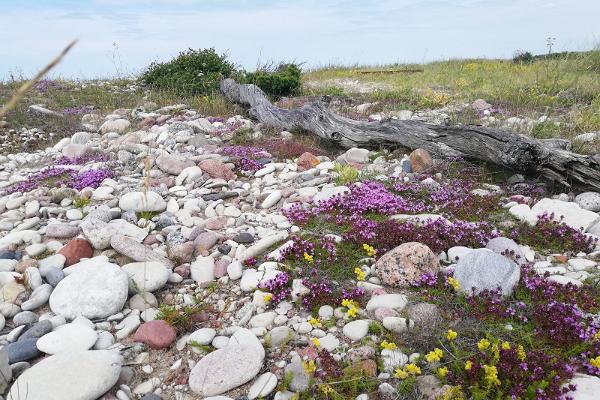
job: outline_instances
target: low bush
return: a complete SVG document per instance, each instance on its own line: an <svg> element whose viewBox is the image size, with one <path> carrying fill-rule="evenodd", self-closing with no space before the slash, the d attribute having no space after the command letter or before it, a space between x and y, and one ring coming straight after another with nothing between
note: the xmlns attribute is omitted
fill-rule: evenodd
<svg viewBox="0 0 600 400"><path fill-rule="evenodd" d="M190 49L182 52L176 57L170 61L162 63L153 62L141 76L141 81L152 88L164 90L173 90L182 94L199 95L211 94L219 89L219 84L222 78L232 77L236 75L237 71L233 63L228 60L226 54L218 55L214 48L198 50Z"/></svg>
<svg viewBox="0 0 600 400"><path fill-rule="evenodd" d="M301 89L301 69L298 64L290 63L283 63L271 70L265 69L250 73L247 73L245 79L246 83L251 83L256 85L269 95L275 97L291 96L299 94Z"/></svg>

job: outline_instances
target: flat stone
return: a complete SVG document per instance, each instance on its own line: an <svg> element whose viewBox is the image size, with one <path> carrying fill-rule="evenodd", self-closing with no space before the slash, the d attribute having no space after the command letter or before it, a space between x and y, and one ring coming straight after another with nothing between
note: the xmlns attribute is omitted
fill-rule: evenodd
<svg viewBox="0 0 600 400"><path fill-rule="evenodd" d="M166 210L166 201L158 193L151 191L146 192L130 192L123 195L119 201L119 206L123 211L144 212L158 212Z"/></svg>
<svg viewBox="0 0 600 400"><path fill-rule="evenodd" d="M37 342L37 346L39 350L47 354L55 354L67 352L86 350L90 349L96 342L98 335L92 328L82 323L71 323L65 325L59 326L55 331L48 333L40 338Z"/></svg>
<svg viewBox="0 0 600 400"><path fill-rule="evenodd" d="M151 348L156 350L165 348L171 345L176 340L176 333L175 329L163 320L154 320L142 324L137 330L133 338L134 341L145 343Z"/></svg>
<svg viewBox="0 0 600 400"><path fill-rule="evenodd" d="M27 361L33 359L37 357L41 354L36 345L38 338L32 338L28 339L10 343L3 348L6 350L10 364L23 361ZM18 398L14 399L17 400Z"/></svg>
<svg viewBox="0 0 600 400"><path fill-rule="evenodd" d="M591 211L596 212L600 211L600 192L584 192L575 197L575 201L582 209Z"/></svg>
<svg viewBox="0 0 600 400"><path fill-rule="evenodd" d="M94 400L100 397L110 389L117 382L121 370L122 358L116 351L91 351L87 350L63 353L47 357L23 372L12 386L6 400L23 400L23 388L27 388L28 399L61 400ZM65 384L65 377L69 377L69 384Z"/></svg>
<svg viewBox="0 0 600 400"><path fill-rule="evenodd" d="M233 334L226 347L222 348L210 353L199 361L192 370L189 377L189 386L194 393L205 397L219 395L246 383L253 379L262 369L265 353L261 343L252 332L244 328L240 328Z"/></svg>
<svg viewBox="0 0 600 400"><path fill-rule="evenodd" d="M252 400L258 398L265 398L274 390L277 385L278 381L276 375L270 372L266 372L257 378L250 388L248 394L248 399Z"/></svg>
<svg viewBox="0 0 600 400"><path fill-rule="evenodd" d="M553 214L555 221L562 221L573 228L578 230L583 229L585 232L597 222L600 221L600 215L594 212L583 209L576 203L572 202L566 202L559 200L544 198L534 205L531 210L534 215L538 216L544 213Z"/></svg>
<svg viewBox="0 0 600 400"><path fill-rule="evenodd" d="M367 311L373 311L380 307L384 307L392 309L401 310L407 305L408 301L407 297L405 295L397 294L381 294L383 295L372 296L366 306Z"/></svg>
<svg viewBox="0 0 600 400"><path fill-rule="evenodd" d="M353 341L357 341L361 339L367 335L369 326L370 320L356 320L347 323L343 328L344 335Z"/></svg>
<svg viewBox="0 0 600 400"><path fill-rule="evenodd" d="M174 267L173 266L172 262L168 259L157 253L155 253L151 247L142 244L131 238L120 235L113 235L111 238L111 245L113 249L119 253L139 262L158 262L168 266L170 268Z"/></svg>

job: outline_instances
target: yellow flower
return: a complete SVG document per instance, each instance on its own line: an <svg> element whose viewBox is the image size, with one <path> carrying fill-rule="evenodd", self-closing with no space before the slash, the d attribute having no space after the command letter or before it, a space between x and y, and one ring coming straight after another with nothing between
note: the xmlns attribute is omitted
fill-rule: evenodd
<svg viewBox="0 0 600 400"><path fill-rule="evenodd" d="M358 306L356 302L353 300L347 299L343 299L341 303L342 306L347 308L356 307Z"/></svg>
<svg viewBox="0 0 600 400"><path fill-rule="evenodd" d="M420 375L421 373L421 369L415 364L413 363L409 363L411 364L407 364L405 368L408 373L412 375Z"/></svg>
<svg viewBox="0 0 600 400"><path fill-rule="evenodd" d="M441 349L437 348L435 348L435 349L427 354L425 358L429 363L436 362L440 361L443 356L443 352Z"/></svg>
<svg viewBox="0 0 600 400"><path fill-rule="evenodd" d="M600 331L598 331L593 337L593 341L600 341Z"/></svg>
<svg viewBox="0 0 600 400"><path fill-rule="evenodd" d="M595 367L598 368L600 368L600 355L595 358L591 358L590 360L590 364Z"/></svg>
<svg viewBox="0 0 600 400"><path fill-rule="evenodd" d="M490 346L490 342L486 339L482 339L478 342L477 346L480 351L482 351L486 349Z"/></svg>
<svg viewBox="0 0 600 400"><path fill-rule="evenodd" d="M369 257L373 257L377 252L377 250L373 247L365 243L364 245L363 243L363 248Z"/></svg>
<svg viewBox="0 0 600 400"><path fill-rule="evenodd" d="M355 318L357 316L359 308L352 307L348 309L347 313L346 313L348 317L353 318Z"/></svg>
<svg viewBox="0 0 600 400"><path fill-rule="evenodd" d="M309 324L313 327L315 327L317 328L322 326L320 319L312 317L312 318L308 320Z"/></svg>
<svg viewBox="0 0 600 400"><path fill-rule="evenodd" d="M268 293L264 295L263 298L265 302L265 303L269 303L272 299L273 298L273 294L269 293Z"/></svg>
<svg viewBox="0 0 600 400"><path fill-rule="evenodd" d="M465 364L465 369L466 371L470 371L472 368L473 364L471 360L467 360Z"/></svg>
<svg viewBox="0 0 600 400"><path fill-rule="evenodd" d="M506 342L506 341L502 343L501 348L504 350L510 350L511 347L509 343L510 342Z"/></svg>
<svg viewBox="0 0 600 400"><path fill-rule="evenodd" d="M311 339L312 342L314 346L318 348L319 347L321 346L320 340L317 338L315 337Z"/></svg>
<svg viewBox="0 0 600 400"><path fill-rule="evenodd" d="M453 329L448 329L447 334L447 339L451 341L456 339L458 335L458 333L457 332L452 330Z"/></svg>
<svg viewBox="0 0 600 400"><path fill-rule="evenodd" d="M408 377L408 373L403 369L396 369L394 375L396 378L401 379L405 379Z"/></svg>
<svg viewBox="0 0 600 400"><path fill-rule="evenodd" d="M313 256L305 252L303 256L304 258L308 263L312 263L314 258Z"/></svg>
<svg viewBox="0 0 600 400"><path fill-rule="evenodd" d="M383 340L380 345L383 349L389 350L393 350L397 349L397 345L396 344L392 342L388 342L385 340Z"/></svg>
<svg viewBox="0 0 600 400"><path fill-rule="evenodd" d="M448 368L444 367L440 367L442 368L438 368L437 373L440 378L445 378L449 371Z"/></svg>
<svg viewBox="0 0 600 400"><path fill-rule="evenodd" d="M304 370L308 373L306 374L312 375L316 370L316 366L314 360L309 360L311 361L303 361L302 363Z"/></svg>
<svg viewBox="0 0 600 400"><path fill-rule="evenodd" d="M358 281L364 281L366 277L366 274L361 268L357 267L353 270L356 275Z"/></svg>
<svg viewBox="0 0 600 400"><path fill-rule="evenodd" d="M517 355L520 361L524 361L526 358L526 353L522 345L519 345L517 348Z"/></svg>
<svg viewBox="0 0 600 400"><path fill-rule="evenodd" d="M447 280L449 285L456 291L460 288L460 286L459 282L456 278L450 277L448 277Z"/></svg>
<svg viewBox="0 0 600 400"><path fill-rule="evenodd" d="M318 385L319 390L326 396L335 393L335 390L330 386L326 384L322 384Z"/></svg>
<svg viewBox="0 0 600 400"><path fill-rule="evenodd" d="M498 378L498 372L496 367L494 366L483 365L484 372L485 374L484 378L488 383L496 385L500 385L500 381Z"/></svg>

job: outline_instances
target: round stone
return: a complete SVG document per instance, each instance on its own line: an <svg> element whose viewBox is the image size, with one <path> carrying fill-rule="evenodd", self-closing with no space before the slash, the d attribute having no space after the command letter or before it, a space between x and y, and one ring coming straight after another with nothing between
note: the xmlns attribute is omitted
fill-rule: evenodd
<svg viewBox="0 0 600 400"><path fill-rule="evenodd" d="M50 297L50 307L53 312L63 316L68 319L73 319L80 315L89 319L100 318L105 318L120 311L127 300L129 284L127 274L114 264L107 263L96 265L91 265L76 270L59 282Z"/></svg>
<svg viewBox="0 0 600 400"><path fill-rule="evenodd" d="M507 295L511 294L514 287L518 282L520 278L520 269L514 262L503 256L486 249L478 249L469 253L459 260L454 271L454 278L458 280L460 290L469 294L473 293L477 294L484 290L495 290L500 289L503 295Z"/></svg>
<svg viewBox="0 0 600 400"><path fill-rule="evenodd" d="M124 265L121 269L127 273L129 280L129 293L146 292L152 292L158 290L164 286L168 280L170 271L161 262L137 262Z"/></svg>
<svg viewBox="0 0 600 400"><path fill-rule="evenodd" d="M39 350L47 354L55 354L79 350L88 350L95 344L98 336L96 332L87 325L80 323L72 323L60 326L54 331L43 336L38 340L37 345Z"/></svg>
<svg viewBox="0 0 600 400"><path fill-rule="evenodd" d="M436 274L439 269L439 261L437 257L426 245L416 242L409 242L400 245L384 254L375 264L375 268L378 276L384 284L392 286L406 286L417 283L419 278L424 274Z"/></svg>
<svg viewBox="0 0 600 400"><path fill-rule="evenodd" d="M130 192L123 195L119 201L119 206L123 211L144 212L146 211L153 212L165 211L167 203L158 193L151 191L144 192Z"/></svg>
<svg viewBox="0 0 600 400"><path fill-rule="evenodd" d="M142 324L137 330L133 338L134 341L145 343L152 349L162 349L170 346L176 338L176 332L173 327L163 320L154 320Z"/></svg>

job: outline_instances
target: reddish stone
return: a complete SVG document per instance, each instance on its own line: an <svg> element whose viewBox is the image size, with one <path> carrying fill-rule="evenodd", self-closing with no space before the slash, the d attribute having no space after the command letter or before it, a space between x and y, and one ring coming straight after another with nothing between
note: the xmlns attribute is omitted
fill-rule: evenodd
<svg viewBox="0 0 600 400"><path fill-rule="evenodd" d="M375 267L378 276L384 284L392 286L409 286L417 283L421 275L428 273L435 274L439 271L439 261L437 257L426 245L416 242L409 242L400 245L386 253L376 262Z"/></svg>
<svg viewBox="0 0 600 400"><path fill-rule="evenodd" d="M345 369L347 372L357 374L363 374L369 377L373 377L377 375L377 363L371 359L367 359L354 363Z"/></svg>
<svg viewBox="0 0 600 400"><path fill-rule="evenodd" d="M224 216L219 216L221 217L214 217L207 220L205 226L206 229L215 230L219 230L224 228L227 222L228 217Z"/></svg>
<svg viewBox="0 0 600 400"><path fill-rule="evenodd" d="M305 152L298 158L297 162L298 170L301 171L305 171L310 169L314 167L320 163L320 160L310 152Z"/></svg>
<svg viewBox="0 0 600 400"><path fill-rule="evenodd" d="M230 262L225 259L220 259L215 262L215 266L214 273L216 278L220 278L226 275L227 273L227 267L229 266Z"/></svg>
<svg viewBox="0 0 600 400"><path fill-rule="evenodd" d="M411 153L409 157L410 159L412 172L419 173L427 171L433 167L433 160L430 154L426 150L422 149L416 149Z"/></svg>
<svg viewBox="0 0 600 400"><path fill-rule="evenodd" d="M374 315L377 320L382 322L384 318L389 317L399 317L398 313L394 310L387 307L379 307L374 311Z"/></svg>
<svg viewBox="0 0 600 400"><path fill-rule="evenodd" d="M66 259L65 263L65 267L70 266L79 262L81 258L88 258L92 257L93 253L93 248L87 240L79 238L76 238L69 241L58 253L64 255Z"/></svg>
<svg viewBox="0 0 600 400"><path fill-rule="evenodd" d="M216 160L209 159L202 161L199 165L199 167L212 178L221 178L227 180L231 180L236 178L236 176L229 167L220 161Z"/></svg>
<svg viewBox="0 0 600 400"><path fill-rule="evenodd" d="M185 278L189 277L190 273L190 266L188 265L180 265L174 269L174 272L183 277L184 278Z"/></svg>
<svg viewBox="0 0 600 400"><path fill-rule="evenodd" d="M176 330L166 322L162 320L154 320L142 324L137 330L133 338L134 341L144 343L151 348L156 350L166 348L174 342L176 338Z"/></svg>
<svg viewBox="0 0 600 400"><path fill-rule="evenodd" d="M372 292L372 296L375 296L387 294L386 290L383 288L375 288Z"/></svg>

